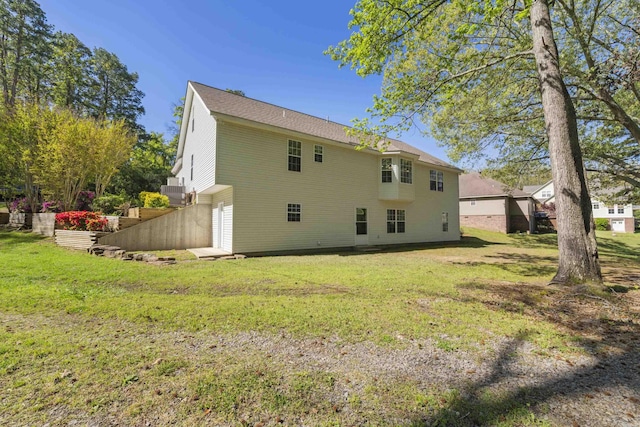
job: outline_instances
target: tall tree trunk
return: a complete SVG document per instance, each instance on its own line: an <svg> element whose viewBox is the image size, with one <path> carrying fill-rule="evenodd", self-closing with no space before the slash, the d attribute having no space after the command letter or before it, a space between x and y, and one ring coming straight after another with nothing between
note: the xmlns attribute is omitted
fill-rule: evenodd
<svg viewBox="0 0 640 427"><path fill-rule="evenodd" d="M548 0L534 0L530 11L534 53L539 77L552 172L555 192L558 234L559 262L558 270L551 283L568 284L602 280L598 256L591 202L585 177L584 166L578 136L576 115L574 107L561 75L559 63L559 58L552 27Z"/></svg>

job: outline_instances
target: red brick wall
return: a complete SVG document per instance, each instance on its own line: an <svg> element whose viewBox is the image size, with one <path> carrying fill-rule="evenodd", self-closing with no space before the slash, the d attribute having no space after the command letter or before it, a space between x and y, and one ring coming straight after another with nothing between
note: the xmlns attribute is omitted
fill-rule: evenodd
<svg viewBox="0 0 640 427"><path fill-rule="evenodd" d="M625 232L630 233L634 233L635 231L635 223L634 218L625 218Z"/></svg>
<svg viewBox="0 0 640 427"><path fill-rule="evenodd" d="M507 233L507 219L506 215L460 215L460 227L470 227L505 233Z"/></svg>
<svg viewBox="0 0 640 427"><path fill-rule="evenodd" d="M510 215L510 232L526 232L530 231L529 224L529 217L525 215Z"/></svg>

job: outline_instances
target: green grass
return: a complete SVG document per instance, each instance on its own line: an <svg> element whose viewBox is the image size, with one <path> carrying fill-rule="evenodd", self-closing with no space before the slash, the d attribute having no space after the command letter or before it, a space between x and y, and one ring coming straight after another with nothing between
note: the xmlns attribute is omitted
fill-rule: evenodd
<svg viewBox="0 0 640 427"><path fill-rule="evenodd" d="M325 255L269 257L229 261L196 261L183 250L170 253L180 260L177 265L161 266L94 257L54 246L50 240L19 232L0 232L0 263L3 267L0 289L0 387L7 392L0 399L0 422L31 424L65 424L75 419L114 417L124 424L138 424L151 417L154 425L172 424L284 422L317 425L343 425L366 419L372 425L386 425L391 418L406 426L426 413L437 413L440 425L467 425L472 419L454 424L455 413L468 409L456 390L424 390L411 379L394 379L391 389L364 375L361 387L351 393L345 403L331 400L337 386L348 381L344 373L293 368L272 360L263 352L233 354L216 350L217 340L245 332L312 340L331 340L343 344L369 342L389 349L406 347L410 342L430 340L443 352L480 351L495 337L523 337L541 350L565 353L581 351L581 339L552 321L531 315L531 305L548 297L543 287L553 275L556 258L555 236L504 235L474 230L458 244L435 245L380 253L342 253ZM639 267L634 253L640 248L640 236L599 234L603 265L619 265L631 271ZM543 422L517 401L498 405L483 404L481 399L471 408L478 413L477 424L501 416L497 425L537 425ZM497 284L531 289L526 299L491 301L489 289ZM483 407L491 407L491 414L481 415ZM484 399L500 401L499 397L485 395Z"/></svg>

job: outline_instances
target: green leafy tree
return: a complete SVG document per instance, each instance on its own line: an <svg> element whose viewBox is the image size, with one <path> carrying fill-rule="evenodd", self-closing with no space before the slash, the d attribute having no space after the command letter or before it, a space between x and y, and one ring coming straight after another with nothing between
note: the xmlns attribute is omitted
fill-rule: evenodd
<svg viewBox="0 0 640 427"><path fill-rule="evenodd" d="M101 197L119 169L131 156L133 147L136 141L135 137L130 131L124 120L108 121L104 120L100 121L92 120L91 150L90 154L93 160L92 179L95 189L96 197Z"/></svg>
<svg viewBox="0 0 640 427"><path fill-rule="evenodd" d="M13 109L3 108L0 112L0 177L5 187L5 199L13 197L19 188L25 195L32 212L36 212L39 201L39 192L32 168L33 164L32 159L38 148L38 143L37 131L39 123L39 109L34 106L19 104Z"/></svg>
<svg viewBox="0 0 640 427"><path fill-rule="evenodd" d="M90 61L92 53L75 35L58 32L54 35L52 63L52 82L51 97L53 102L58 106L71 109L79 113L85 112L90 80Z"/></svg>
<svg viewBox="0 0 640 427"><path fill-rule="evenodd" d="M145 191L158 191L161 185L165 184L167 177L171 176L171 168L176 152L176 146L173 142L165 143L163 134L152 132L136 144L129 159L123 164L118 173L114 178L109 190L113 194L125 193L132 199L136 199L139 193Z"/></svg>
<svg viewBox="0 0 640 427"><path fill-rule="evenodd" d="M244 91L240 90L227 88L225 91L230 93L244 97L246 97L246 95Z"/></svg>
<svg viewBox="0 0 640 427"><path fill-rule="evenodd" d="M38 101L43 98L46 87L46 67L50 54L49 42L51 38L51 27L47 24L45 15L38 3L32 0L0 0L0 83L4 105L12 108L19 96L32 101Z"/></svg>
<svg viewBox="0 0 640 427"><path fill-rule="evenodd" d="M586 184L575 109L561 71L564 57L558 52L548 0L517 1L427 0L359 0L352 12L350 27L354 30L349 39L329 48L328 53L343 65L350 65L359 75L384 74L382 94L375 97L371 113L378 124L369 119L356 120L353 132L358 134L364 143L375 145L390 132L403 131L422 120L436 136L456 150L477 153L490 143L500 146L509 141L515 148L531 140L548 153L557 196L559 263L554 282L565 283L601 280L590 200ZM514 136L499 126L512 118L512 112L521 109L525 117ZM460 108L460 114L451 114L451 125L444 127L445 112ZM490 110L491 114L483 114L483 109Z"/></svg>
<svg viewBox="0 0 640 427"><path fill-rule="evenodd" d="M137 88L138 74L134 72L130 73L127 68L116 55L102 48L95 48L90 63L90 72L91 82L87 97L87 103L88 113L93 117L101 119L125 120L131 129L142 133L141 127L137 123L137 119L145 112L141 102L145 94Z"/></svg>

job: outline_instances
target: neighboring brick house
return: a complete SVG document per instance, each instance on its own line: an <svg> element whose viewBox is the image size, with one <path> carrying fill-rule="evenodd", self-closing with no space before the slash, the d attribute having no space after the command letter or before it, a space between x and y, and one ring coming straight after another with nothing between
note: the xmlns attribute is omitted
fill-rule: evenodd
<svg viewBox="0 0 640 427"><path fill-rule="evenodd" d="M504 184L488 177L484 177L479 173L473 173L459 175L459 197L460 223L461 227L472 227L505 233L514 232L535 232L535 207L534 202L530 195L518 189L511 189Z"/></svg>

